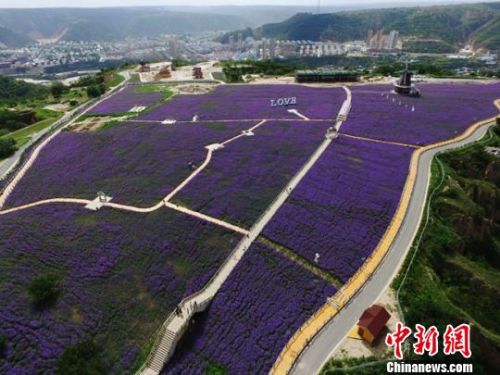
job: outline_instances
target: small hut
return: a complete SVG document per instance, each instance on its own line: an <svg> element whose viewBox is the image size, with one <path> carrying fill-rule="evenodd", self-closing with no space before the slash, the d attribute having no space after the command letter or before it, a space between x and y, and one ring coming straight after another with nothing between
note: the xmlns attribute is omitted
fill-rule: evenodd
<svg viewBox="0 0 500 375"><path fill-rule="evenodd" d="M165 66L161 68L155 78L158 79L166 79L171 78L171 72L169 68L169 66Z"/></svg>
<svg viewBox="0 0 500 375"><path fill-rule="evenodd" d="M203 75L202 68L200 67L194 67L192 70L193 78L196 79L203 79Z"/></svg>
<svg viewBox="0 0 500 375"><path fill-rule="evenodd" d="M363 339L363 340L372 345L383 331L386 324L390 318L390 315L384 307L377 305L373 305L364 311L358 323L358 333Z"/></svg>

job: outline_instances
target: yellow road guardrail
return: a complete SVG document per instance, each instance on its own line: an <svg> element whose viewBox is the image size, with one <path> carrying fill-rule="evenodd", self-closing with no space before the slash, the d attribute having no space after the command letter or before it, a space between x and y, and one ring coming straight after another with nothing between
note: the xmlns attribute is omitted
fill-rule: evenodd
<svg viewBox="0 0 500 375"><path fill-rule="evenodd" d="M301 353L323 327L352 299L368 280L384 258L395 238L404 220L415 184L420 156L428 150L461 141L467 138L480 127L490 123L495 120L497 116L478 122L469 127L464 133L452 139L425 146L416 150L412 155L408 176L395 214L392 219L390 224L376 248L361 267L341 289L308 320L295 333L282 351L271 369L270 374L275 375L281 375L288 374ZM500 99L493 102L500 110Z"/></svg>

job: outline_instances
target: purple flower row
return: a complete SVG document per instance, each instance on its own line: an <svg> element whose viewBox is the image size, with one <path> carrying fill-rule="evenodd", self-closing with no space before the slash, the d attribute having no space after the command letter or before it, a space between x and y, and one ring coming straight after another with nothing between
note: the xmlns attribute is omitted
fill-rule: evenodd
<svg viewBox="0 0 500 375"><path fill-rule="evenodd" d="M140 119L162 121L166 119L185 120L191 120L196 115L201 120L238 119L281 119L285 118L294 119L298 117L286 110L291 109L296 109L305 116L316 119L334 119L346 95L342 88L315 88L293 85L222 85L209 94L199 95L179 95L157 108L141 116ZM298 104L287 106L271 106L271 100L289 97L295 97Z"/></svg>
<svg viewBox="0 0 500 375"><path fill-rule="evenodd" d="M57 361L67 346L94 338L102 348L108 373L131 373L138 364L138 357L162 322L184 296L213 275L238 240L238 236L211 225L171 211L164 210L146 215L118 212L106 209L96 212L91 212L79 207L64 204L39 207L0 217L0 335L7 340L6 358L0 358L0 373L53 373L57 366ZM41 311L34 309L27 293L27 287L33 278L50 273L61 277L62 292L55 306Z"/></svg>
<svg viewBox="0 0 500 375"><path fill-rule="evenodd" d="M216 365L226 370L230 374L261 374L268 373L282 349L298 328L336 291L334 287L304 268L262 244L257 243L252 245L205 312L195 317L195 321L164 370L162 374L205 374L210 366Z"/></svg>
<svg viewBox="0 0 500 375"><path fill-rule="evenodd" d="M132 123L124 123L107 130L95 133L63 132L47 145L31 168L14 190L7 203L11 207L43 199L58 197L75 197L94 199L99 190L113 197L113 201L131 204L150 205L163 198L184 179L192 173L191 161L196 165L202 164L207 151L204 147L209 144L227 139L239 134L243 130L253 126L254 122L237 122L239 123L209 124L198 123L168 125Z"/></svg>
<svg viewBox="0 0 500 375"><path fill-rule="evenodd" d="M376 85L356 86L351 88L353 94L352 103L352 108L347 121L342 128L342 132L354 135L411 144L424 145L452 138L462 133L473 123L498 114L498 110L493 104L494 99L500 99L500 83L486 84L417 84L423 96L419 98L413 98L402 96L392 93L392 85Z"/></svg>
<svg viewBox="0 0 500 375"><path fill-rule="evenodd" d="M134 106L143 106L148 107L162 100L163 94L159 92L148 92L140 93L135 91L137 87L133 85L126 86L115 94L104 100L95 107L91 109L88 113L93 114L116 114L129 112Z"/></svg>
<svg viewBox="0 0 500 375"><path fill-rule="evenodd" d="M254 131L254 136L237 139L214 153L211 162L208 167L193 180L176 196L174 200L195 210L245 226L249 228L263 212L324 139L327 128L331 126L331 122L306 122L302 121L292 122L269 121Z"/></svg>
<svg viewBox="0 0 500 375"><path fill-rule="evenodd" d="M398 204L408 171L409 162L413 149L405 147L355 140L340 135L329 147L270 222L264 229L265 236L291 249L295 252L311 261L319 254L318 266L332 273L345 282L353 275L375 248L391 220Z"/></svg>

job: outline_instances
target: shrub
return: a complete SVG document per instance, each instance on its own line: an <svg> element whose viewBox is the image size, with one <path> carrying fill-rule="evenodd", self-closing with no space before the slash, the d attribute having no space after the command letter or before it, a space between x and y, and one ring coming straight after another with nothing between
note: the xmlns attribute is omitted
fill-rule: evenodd
<svg viewBox="0 0 500 375"><path fill-rule="evenodd" d="M102 84L98 84L100 85L92 85L88 87L87 88L87 95L92 98L98 97L102 95L106 90L105 86Z"/></svg>
<svg viewBox="0 0 500 375"><path fill-rule="evenodd" d="M17 149L15 142L12 138L6 138L4 139L0 139L0 159L3 159L8 157L12 155Z"/></svg>
<svg viewBox="0 0 500 375"><path fill-rule="evenodd" d="M54 304L60 294L60 282L58 276L51 274L40 276L32 280L28 288L29 293L32 299L33 304L37 307L42 308L48 307L53 304Z"/></svg>
<svg viewBox="0 0 500 375"><path fill-rule="evenodd" d="M62 83L58 82L54 82L51 86L50 89L51 93L54 98L60 98L65 91L67 91L67 89Z"/></svg>
<svg viewBox="0 0 500 375"><path fill-rule="evenodd" d="M59 359L58 364L57 374L66 375L76 375L83 374L90 375L105 374L105 368L100 354L102 350L97 344L92 341L85 341L67 348Z"/></svg>

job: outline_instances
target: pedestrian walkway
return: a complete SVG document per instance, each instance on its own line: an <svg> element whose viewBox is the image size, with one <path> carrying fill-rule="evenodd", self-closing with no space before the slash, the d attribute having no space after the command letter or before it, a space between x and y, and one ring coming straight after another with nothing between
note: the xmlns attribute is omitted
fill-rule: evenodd
<svg viewBox="0 0 500 375"><path fill-rule="evenodd" d="M199 291L181 301L177 308L167 319L162 326L159 337L156 341L147 360L138 373L142 375L149 375L158 374L173 353L178 342L187 328L190 321L195 313L203 311L215 296L224 282L229 276L247 251L268 223L309 171L316 163L334 139L325 135L324 140L295 175L278 195L267 209L253 225L246 236L242 238L230 255L209 282ZM336 123L334 129L340 129L341 123ZM341 106L345 110L350 108L350 104ZM350 101L350 91L346 87L347 96Z"/></svg>

